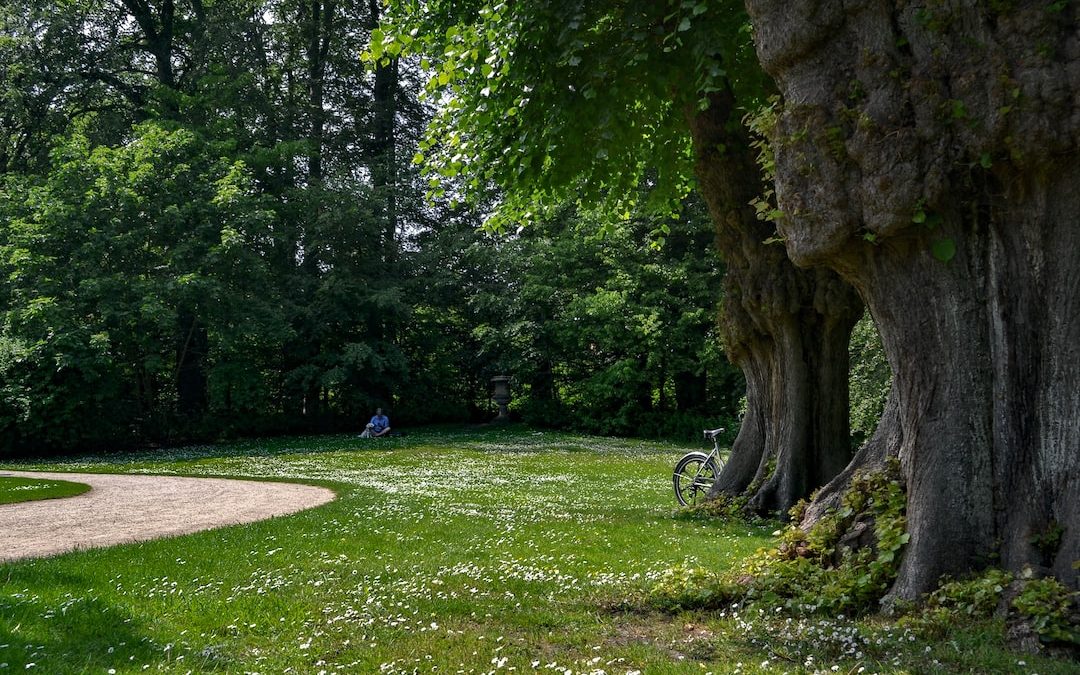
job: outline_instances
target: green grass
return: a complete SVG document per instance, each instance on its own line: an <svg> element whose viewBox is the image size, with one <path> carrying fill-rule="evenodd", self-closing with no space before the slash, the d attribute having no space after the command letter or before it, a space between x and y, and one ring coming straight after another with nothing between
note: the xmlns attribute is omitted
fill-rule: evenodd
<svg viewBox="0 0 1080 675"><path fill-rule="evenodd" d="M14 503L75 496L90 491L90 486L80 483L57 480L30 479L14 477L0 477L0 505Z"/></svg>
<svg viewBox="0 0 1080 675"><path fill-rule="evenodd" d="M677 563L724 569L770 541L773 528L675 517L670 468L686 448L672 445L506 429L474 432L422 431L404 438L361 440L344 436L259 441L118 456L97 456L47 464L50 469L252 477L301 481L331 486L339 500L312 510L251 525L0 566L0 671L79 672L158 672L363 673L462 672L625 673L832 672L923 672L936 669L963 671L1068 672L1058 661L1012 655L995 642L977 659L950 646L976 644L990 629L976 627L932 644L886 622L759 615L734 608L721 613L668 615L647 610L639 600L653 579Z"/></svg>

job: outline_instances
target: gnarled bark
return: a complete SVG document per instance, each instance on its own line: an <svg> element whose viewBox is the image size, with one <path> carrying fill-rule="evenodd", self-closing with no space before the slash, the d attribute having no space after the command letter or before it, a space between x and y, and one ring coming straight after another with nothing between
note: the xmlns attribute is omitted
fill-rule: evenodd
<svg viewBox="0 0 1080 675"><path fill-rule="evenodd" d="M781 227L791 258L800 265L829 265L857 288L875 317L895 377L889 417L879 428L876 450L856 458L851 469L883 453L898 455L907 484L910 540L892 594L910 599L933 588L943 574L958 574L993 563L1015 570L1031 565L1078 586L1074 562L1080 558L1080 282L1080 154L1080 32L1072 4L1056 12L1044 3L1020 2L994 11L987 3L965 2L923 6L874 0L846 4L798 0L747 0L763 65L776 79L786 102L775 140L778 199L786 215Z"/></svg>
<svg viewBox="0 0 1080 675"><path fill-rule="evenodd" d="M720 325L729 358L744 371L747 383L747 410L730 458L714 487L713 494L738 495L752 487L748 508L758 513L786 513L789 507L840 472L850 459L848 400L848 344L852 329L863 309L853 289L828 270L804 271L793 267L782 247L764 244L772 229L758 219L749 202L763 193L760 172L730 91L713 94L708 109L687 114L698 158L696 175L717 230L717 241L726 263L724 310Z"/></svg>

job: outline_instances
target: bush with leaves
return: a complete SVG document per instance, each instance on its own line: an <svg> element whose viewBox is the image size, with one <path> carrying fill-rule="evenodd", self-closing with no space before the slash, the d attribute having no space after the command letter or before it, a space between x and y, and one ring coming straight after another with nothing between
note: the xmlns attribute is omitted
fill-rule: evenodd
<svg viewBox="0 0 1080 675"><path fill-rule="evenodd" d="M739 568L726 573L711 585L725 589L728 598L771 607L782 606L796 613L858 614L874 610L897 572L900 552L909 539L905 529L905 495L897 467L894 462L885 470L857 475L839 510L825 516L806 533L794 525L782 532L777 546L760 550ZM668 596L671 592L658 586L651 596L654 603L662 607L673 602ZM694 593L686 592L680 594L680 606L686 608ZM679 590L679 583L669 579L665 588ZM716 593L709 593L710 603ZM721 510L731 513L730 507Z"/></svg>
<svg viewBox="0 0 1080 675"><path fill-rule="evenodd" d="M0 313L0 436L9 447L58 448L123 439L134 441L162 423L177 401L177 373L187 360L212 356L193 347L197 326L219 329L207 348L223 351L225 340L235 341L234 354L252 354L251 346L273 339L273 333L252 334L262 324L254 319L265 302L265 261L255 243L271 216L255 193L251 177L242 163L228 157L228 146L215 143L186 128L148 122L136 128L130 141L116 147L94 146L87 137L75 132L54 151L52 172L38 185L9 183L0 241L0 270L9 302Z"/></svg>

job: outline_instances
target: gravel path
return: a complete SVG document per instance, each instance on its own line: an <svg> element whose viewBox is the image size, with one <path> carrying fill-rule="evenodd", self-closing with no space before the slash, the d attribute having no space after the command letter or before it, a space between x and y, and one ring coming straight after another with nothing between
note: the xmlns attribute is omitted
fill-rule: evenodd
<svg viewBox="0 0 1080 675"><path fill-rule="evenodd" d="M66 480L91 485L91 491L74 497L0 505L0 562L26 558L47 556L69 551L180 535L223 526L253 522L310 508L332 501L336 495L327 488L297 484L224 479L163 476L0 471L1 476Z"/></svg>

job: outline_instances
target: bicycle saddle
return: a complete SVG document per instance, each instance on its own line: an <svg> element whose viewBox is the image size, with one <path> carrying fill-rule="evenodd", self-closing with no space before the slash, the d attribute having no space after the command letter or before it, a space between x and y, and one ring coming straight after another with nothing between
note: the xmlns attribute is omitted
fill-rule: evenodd
<svg viewBox="0 0 1080 675"><path fill-rule="evenodd" d="M704 430L704 437L709 440L715 440L716 437L724 433L726 429L722 427L712 430Z"/></svg>

